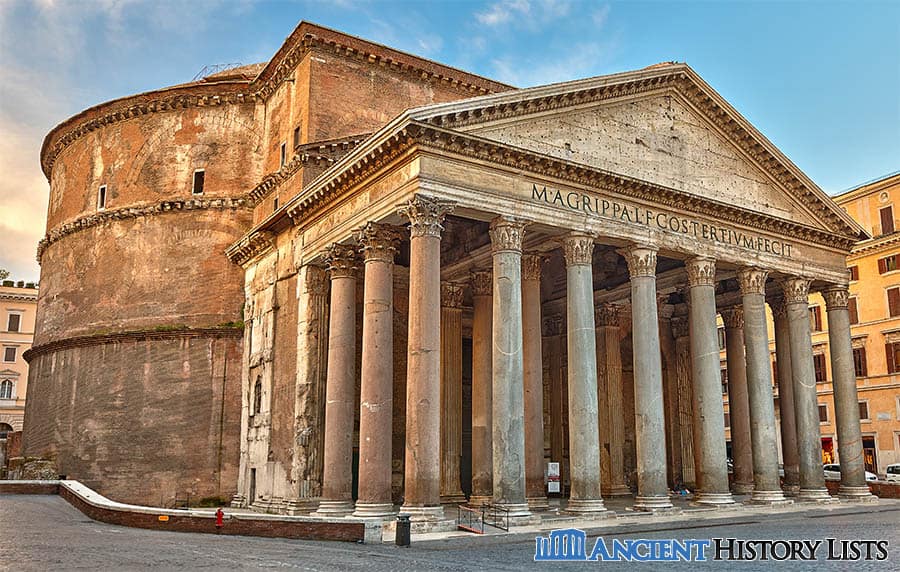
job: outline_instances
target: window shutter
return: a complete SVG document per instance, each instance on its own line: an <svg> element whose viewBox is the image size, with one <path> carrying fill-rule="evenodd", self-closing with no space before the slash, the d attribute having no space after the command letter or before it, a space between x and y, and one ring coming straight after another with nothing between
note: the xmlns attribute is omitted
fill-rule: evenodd
<svg viewBox="0 0 900 572"><path fill-rule="evenodd" d="M894 233L894 224L892 208L893 207L890 206L880 209L880 216L882 233L880 233L884 235Z"/></svg>
<svg viewBox="0 0 900 572"><path fill-rule="evenodd" d="M853 297L849 299L848 311L849 313L849 319L851 326L859 323L858 309L857 302L857 298Z"/></svg>
<svg viewBox="0 0 900 572"><path fill-rule="evenodd" d="M867 359L865 347L861 347L860 350L860 354L861 372L863 377L868 376L867 369Z"/></svg>
<svg viewBox="0 0 900 572"><path fill-rule="evenodd" d="M888 290L889 315L892 317L900 315L900 288L895 287Z"/></svg>
<svg viewBox="0 0 900 572"><path fill-rule="evenodd" d="M885 349L888 373L896 373L896 366L894 358L893 343L885 343Z"/></svg>
<svg viewBox="0 0 900 572"><path fill-rule="evenodd" d="M883 274L887 272L886 267L886 259L882 258L878 260L878 268L879 274Z"/></svg>

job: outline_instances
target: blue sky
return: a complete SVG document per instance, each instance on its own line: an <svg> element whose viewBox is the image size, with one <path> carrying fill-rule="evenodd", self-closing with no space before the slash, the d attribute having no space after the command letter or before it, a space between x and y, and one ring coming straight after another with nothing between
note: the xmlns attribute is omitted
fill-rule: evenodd
<svg viewBox="0 0 900 572"><path fill-rule="evenodd" d="M443 1L437 2L206 0L181 1L109 0L0 0L0 268L8 268L16 279L36 280L35 246L44 232L48 186L40 170L38 156L43 135L57 123L88 106L121 96L188 81L205 65L231 62L252 63L268 60L300 20L307 20L522 87L635 69L662 61L686 61L829 194L900 169L900 2L585 2L558 0Z"/></svg>

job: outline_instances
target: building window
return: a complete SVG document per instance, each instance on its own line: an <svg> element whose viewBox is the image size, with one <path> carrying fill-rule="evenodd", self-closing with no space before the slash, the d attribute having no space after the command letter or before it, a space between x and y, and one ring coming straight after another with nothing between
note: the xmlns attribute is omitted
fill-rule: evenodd
<svg viewBox="0 0 900 572"><path fill-rule="evenodd" d="M826 404L818 404L818 408L819 416L820 423L828 423L828 409Z"/></svg>
<svg viewBox="0 0 900 572"><path fill-rule="evenodd" d="M720 351L725 350L726 345L725 338L725 328L720 326L717 330L718 340L718 348Z"/></svg>
<svg viewBox="0 0 900 572"><path fill-rule="evenodd" d="M300 144L300 126L295 127L295 128L293 132L293 146L295 150Z"/></svg>
<svg viewBox="0 0 900 572"><path fill-rule="evenodd" d="M8 316L7 332L19 332L21 325L21 315L17 313L9 313Z"/></svg>
<svg viewBox="0 0 900 572"><path fill-rule="evenodd" d="M893 343L886 343L886 354L887 368L889 374L900 373L900 342L895 342Z"/></svg>
<svg viewBox="0 0 900 572"><path fill-rule="evenodd" d="M860 420L869 420L868 401L859 401L859 414Z"/></svg>
<svg viewBox="0 0 900 572"><path fill-rule="evenodd" d="M810 328L812 332L818 332L822 331L821 306L810 306L809 308Z"/></svg>
<svg viewBox="0 0 900 572"><path fill-rule="evenodd" d="M203 194L204 189L205 177L205 170L199 169L194 171L193 177L192 194L197 195Z"/></svg>
<svg viewBox="0 0 900 572"><path fill-rule="evenodd" d="M285 165L286 161L286 143L282 142L280 148L280 166L282 167Z"/></svg>
<svg viewBox="0 0 900 572"><path fill-rule="evenodd" d="M16 347L4 347L3 361L7 363L13 363L16 361L17 349Z"/></svg>
<svg viewBox="0 0 900 572"><path fill-rule="evenodd" d="M98 191L97 208L100 210L105 209L107 200L107 185L101 185Z"/></svg>
<svg viewBox="0 0 900 572"><path fill-rule="evenodd" d="M881 234L884 235L890 234L894 232L894 221L892 209L892 206L887 206L879 210L881 226Z"/></svg>
<svg viewBox="0 0 900 572"><path fill-rule="evenodd" d="M722 368L720 371L720 376L723 396L728 393L727 387L728 381L728 375L727 368Z"/></svg>
<svg viewBox="0 0 900 572"><path fill-rule="evenodd" d="M279 207L279 198L277 197L275 197L273 201L273 211L277 211Z"/></svg>
<svg viewBox="0 0 900 572"><path fill-rule="evenodd" d="M878 259L878 266L879 274L884 274L891 271L897 270L897 261L898 257L896 254L887 257Z"/></svg>
<svg viewBox="0 0 900 572"><path fill-rule="evenodd" d="M773 386L776 388L780 387L779 386L778 373L777 360L772 360L772 372Z"/></svg>
<svg viewBox="0 0 900 572"><path fill-rule="evenodd" d="M0 384L0 399L13 399L13 382L10 380L3 380Z"/></svg>
<svg viewBox="0 0 900 572"><path fill-rule="evenodd" d="M724 416L724 424L726 429L730 428L730 413L725 411Z"/></svg>
<svg viewBox="0 0 900 572"><path fill-rule="evenodd" d="M250 415L254 415L259 413L261 409L262 397L262 385L261 378L262 377L258 376L255 383L254 387L253 398L253 407Z"/></svg>
<svg viewBox="0 0 900 572"><path fill-rule="evenodd" d="M853 348L853 356L855 373L856 377L867 377L867 363L865 347Z"/></svg>
<svg viewBox="0 0 900 572"><path fill-rule="evenodd" d="M0 439L7 439L9 433L13 432L13 427L8 424L4 423L0 423Z"/></svg>
<svg viewBox="0 0 900 572"><path fill-rule="evenodd" d="M848 308L850 324L853 325L859 324L857 297L850 297L848 303Z"/></svg>
<svg viewBox="0 0 900 572"><path fill-rule="evenodd" d="M858 267L859 266L855 265L849 267L850 280L853 281L858 281L859 279L859 272Z"/></svg>
<svg viewBox="0 0 900 572"><path fill-rule="evenodd" d="M889 316L892 317L900 316L900 287L895 287L887 289L888 302Z"/></svg>
<svg viewBox="0 0 900 572"><path fill-rule="evenodd" d="M826 370L826 364L825 353L814 355L815 378L817 383L825 383L827 379Z"/></svg>

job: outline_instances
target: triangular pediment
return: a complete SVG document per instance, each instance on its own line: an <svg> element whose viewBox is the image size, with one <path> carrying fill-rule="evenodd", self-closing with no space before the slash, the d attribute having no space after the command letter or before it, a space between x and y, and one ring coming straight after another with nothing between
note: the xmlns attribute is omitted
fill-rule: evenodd
<svg viewBox="0 0 900 572"><path fill-rule="evenodd" d="M10 369L2 369L4 370L0 370L0 377L6 378L11 377L16 377L20 376L20 373Z"/></svg>

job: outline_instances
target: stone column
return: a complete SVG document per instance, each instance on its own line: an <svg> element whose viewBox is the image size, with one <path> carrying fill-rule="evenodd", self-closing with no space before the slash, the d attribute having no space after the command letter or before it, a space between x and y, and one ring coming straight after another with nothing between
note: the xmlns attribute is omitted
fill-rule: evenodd
<svg viewBox="0 0 900 572"><path fill-rule="evenodd" d="M676 368L676 380L678 392L678 415L682 464L682 479L685 486L692 490L696 487L693 438L693 394L691 373L692 369L690 351L689 324L686 316L678 316L673 318L672 323L673 336L675 340Z"/></svg>
<svg viewBox="0 0 900 572"><path fill-rule="evenodd" d="M562 325L563 321L561 315L553 315L544 319L543 326L543 333L547 340L547 357L549 370L550 390L550 442L551 450L550 461L560 463L560 479L563 484L568 474L568 468L564 458L565 438L564 424L565 410L565 384L562 378Z"/></svg>
<svg viewBox="0 0 900 572"><path fill-rule="evenodd" d="M856 378L852 351L850 323L848 305L850 295L846 286L834 286L823 291L826 304L830 351L832 368L835 414L837 427L838 447L841 471L840 497L852 500L875 500L870 492L865 479L865 470L862 446Z"/></svg>
<svg viewBox="0 0 900 572"><path fill-rule="evenodd" d="M328 254L328 267L331 277L331 294L326 391L324 463L322 497L316 514L323 516L336 516L349 514L353 511L352 490L352 444L354 425L356 361L356 272L357 268L356 249L350 245L334 244Z"/></svg>
<svg viewBox="0 0 900 572"><path fill-rule="evenodd" d="M365 263L363 310L359 432L359 463L358 496L354 516L367 517L385 517L394 514L391 485L393 381L393 268L396 242L400 238L395 230L385 225L370 223L357 233Z"/></svg>
<svg viewBox="0 0 900 572"><path fill-rule="evenodd" d="M797 435L800 481L799 500L812 501L828 501L830 497L826 488L822 466L821 443L815 374L813 358L808 307L808 296L810 280L803 278L788 278L782 284L789 325L792 374Z"/></svg>
<svg viewBox="0 0 900 572"><path fill-rule="evenodd" d="M441 502L447 504L458 504L466 501L460 485L460 463L462 451L462 321L463 288L460 284L445 283L441 284L441 388L442 392L441 413Z"/></svg>
<svg viewBox="0 0 900 572"><path fill-rule="evenodd" d="M541 298L540 284L542 257L538 255L527 255L522 258L523 352L525 401L524 405L526 481L526 497L530 510L545 510L549 508L546 492L544 473L543 385Z"/></svg>
<svg viewBox="0 0 900 572"><path fill-rule="evenodd" d="M563 243L567 274L567 322L570 472L571 487L566 512L577 514L606 512L601 497L596 351L593 299L592 255L594 248L594 238L590 235L571 233L565 237Z"/></svg>
<svg viewBox="0 0 900 572"><path fill-rule="evenodd" d="M752 503L781 504L787 502L780 487L775 411L774 407L765 304L765 288L768 271L749 267L739 269L738 278L742 295L742 304L744 316L744 339L746 355L746 369L750 409L752 453L754 473L754 487L751 498Z"/></svg>
<svg viewBox="0 0 900 572"><path fill-rule="evenodd" d="M524 413L522 302L521 268L522 244L525 222L509 217L500 217L493 220L490 226L493 263L493 348L492 363L493 481L493 504L506 508L511 518L524 518L530 515L526 499Z"/></svg>
<svg viewBox="0 0 900 572"><path fill-rule="evenodd" d="M469 504L477 506L491 502L493 494L492 425L492 276L491 271L477 271L472 274L473 313L472 402L472 491Z"/></svg>
<svg viewBox="0 0 900 572"><path fill-rule="evenodd" d="M612 304L602 304L596 311L598 338L598 377L603 376L605 380L605 397L607 405L600 413L606 416L605 425L608 429L607 440L609 444L609 481L601 481L603 496L631 496L631 491L625 482L624 457L624 444L625 422L624 417L619 317L619 306Z"/></svg>
<svg viewBox="0 0 900 572"><path fill-rule="evenodd" d="M720 313L725 327L729 411L731 423L731 433L734 483L733 488L735 494L750 494L754 487L754 470L751 440L750 409L747 380L747 368L745 352L744 313L741 307L724 308Z"/></svg>
<svg viewBox="0 0 900 572"><path fill-rule="evenodd" d="M634 246L620 251L627 261L631 281L634 388L638 492L633 508L642 511L664 510L673 508L668 496L665 451L664 418L663 403L661 397L663 392L656 295L656 273L657 248L653 246Z"/></svg>
<svg viewBox="0 0 900 572"><path fill-rule="evenodd" d="M786 306L783 297L780 296L769 301L773 316L776 350L776 364L777 368L781 437L784 472L783 489L786 494L793 496L799 492L799 466L792 369L791 363L790 332Z"/></svg>
<svg viewBox="0 0 900 572"><path fill-rule="evenodd" d="M699 490L695 497L697 504L720 505L734 503L729 488L724 426L724 411L721 388L720 363L717 336L715 293L715 260L708 258L696 257L686 261L686 266L690 291L689 319L695 410L696 434L699 444Z"/></svg>
<svg viewBox="0 0 900 572"><path fill-rule="evenodd" d="M417 195L398 211L410 220L410 246L408 336L406 431L404 502L401 512L410 515L416 520L439 518L444 514L440 502L440 402L441 398L440 339L440 236L443 218L452 208L451 203Z"/></svg>

